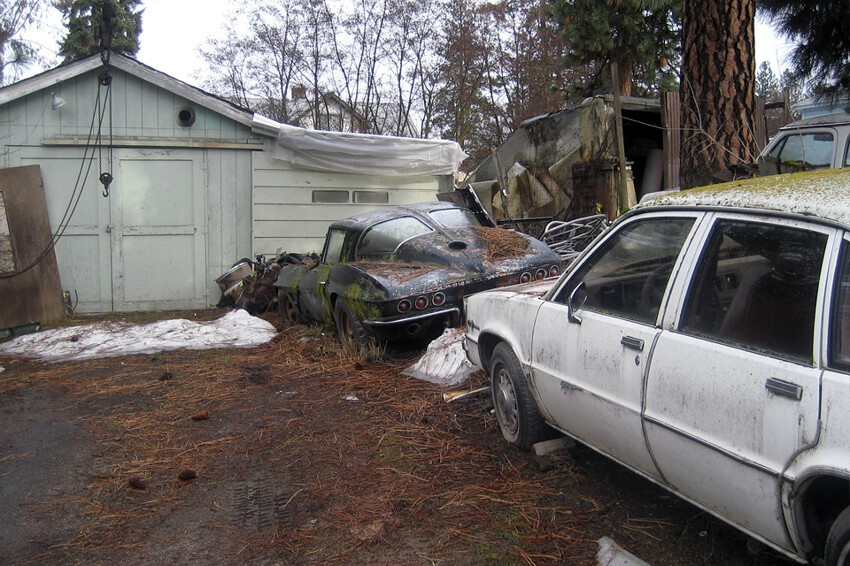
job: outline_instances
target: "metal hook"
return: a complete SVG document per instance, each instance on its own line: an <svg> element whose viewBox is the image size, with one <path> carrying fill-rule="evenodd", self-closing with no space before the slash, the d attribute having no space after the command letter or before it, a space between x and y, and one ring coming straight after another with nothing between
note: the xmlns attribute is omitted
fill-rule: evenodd
<svg viewBox="0 0 850 566"><path fill-rule="evenodd" d="M113 176L108 172L102 172L99 177L99 181L103 184L104 188L103 193L104 198L109 196L109 186L113 180Z"/></svg>

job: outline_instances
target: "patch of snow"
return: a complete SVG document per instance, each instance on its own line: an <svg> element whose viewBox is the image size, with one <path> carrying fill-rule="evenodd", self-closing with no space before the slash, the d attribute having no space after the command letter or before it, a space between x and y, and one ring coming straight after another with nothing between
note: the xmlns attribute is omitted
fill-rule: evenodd
<svg viewBox="0 0 850 566"><path fill-rule="evenodd" d="M648 566L647 563L621 548L614 540L608 537L603 537L598 540L599 548L597 555L597 564L600 566Z"/></svg>
<svg viewBox="0 0 850 566"><path fill-rule="evenodd" d="M418 362L402 371L402 374L433 383L445 386L455 386L467 382L476 369L467 358L462 346L462 342L465 332L464 328L447 328L440 337L430 343L425 353Z"/></svg>
<svg viewBox="0 0 850 566"><path fill-rule="evenodd" d="M230 347L250 347L269 342L277 333L273 325L242 310L235 310L214 321L198 323L183 319L166 320L142 325L135 325L123 322L108 322L50 330L18 337L0 345L0 353L52 362L68 361L151 353L180 349L191 349L195 350Z"/></svg>

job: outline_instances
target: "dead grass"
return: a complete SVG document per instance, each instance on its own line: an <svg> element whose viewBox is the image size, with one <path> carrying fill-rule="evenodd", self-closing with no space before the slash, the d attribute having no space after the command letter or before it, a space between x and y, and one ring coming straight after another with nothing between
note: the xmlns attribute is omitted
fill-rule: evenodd
<svg viewBox="0 0 850 566"><path fill-rule="evenodd" d="M117 561L153 551L150 535L164 519L194 508L224 511L211 527L225 563L272 557L284 563L421 563L588 564L596 549L584 526L588 517L558 504L560 489L573 480L569 465L543 475L528 470L525 456L502 443L480 397L446 404L439 387L398 375L416 358L408 356L378 360L351 357L338 348L336 340L314 327L294 327L268 345L252 349L172 353L52 365L11 363L0 382L0 394L41 383L63 388L77 408L85 428L100 448L87 489L60 503L74 505L86 518L74 537L37 558L52 561ZM280 490L270 524L247 530L221 495L246 478L259 481L272 474ZM181 482L178 474L190 468L198 478ZM129 478L141 479L145 490L131 488ZM191 419L204 410L208 419ZM635 531L647 528L636 520Z"/></svg>

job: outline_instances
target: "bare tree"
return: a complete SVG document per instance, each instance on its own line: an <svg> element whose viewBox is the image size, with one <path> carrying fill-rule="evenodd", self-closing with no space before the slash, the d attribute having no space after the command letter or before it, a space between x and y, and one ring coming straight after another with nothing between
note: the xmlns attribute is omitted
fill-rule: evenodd
<svg viewBox="0 0 850 566"><path fill-rule="evenodd" d="M483 24L476 2L472 0L458 0L450 3L441 31L441 38L437 56L439 60L439 89L435 94L435 111L434 122L443 137L457 141L474 157L480 158L489 151L488 144L481 139L482 126L487 117L481 113L486 102L482 94L482 86L486 77L485 59L487 48L484 39Z"/></svg>
<svg viewBox="0 0 850 566"><path fill-rule="evenodd" d="M208 44L200 49L200 54L209 66L210 74L203 84L206 88L246 108L254 110L257 105L256 101L252 101L251 90L252 79L251 72L252 66L250 61L251 53L243 40L230 41L213 38L208 40ZM238 37L229 23L225 28L228 37Z"/></svg>
<svg viewBox="0 0 850 566"><path fill-rule="evenodd" d="M286 124L295 118L290 103L289 95L298 78L304 59L300 44L304 31L301 24L303 15L300 11L301 3L293 0L281 0L277 5L262 6L252 12L250 16L252 35L248 42L249 48L254 54L254 80L257 84L257 91L263 100L260 108L267 116Z"/></svg>
<svg viewBox="0 0 850 566"><path fill-rule="evenodd" d="M392 97L388 97L391 102L385 107L393 110L379 113L379 119L384 119L384 129L390 134L402 136L426 135L431 117L428 111L429 103L428 65L435 47L437 35L433 22L437 19L440 7L435 0L389 0L390 25L385 44L387 65L391 76ZM420 119L416 121L415 116L418 111Z"/></svg>

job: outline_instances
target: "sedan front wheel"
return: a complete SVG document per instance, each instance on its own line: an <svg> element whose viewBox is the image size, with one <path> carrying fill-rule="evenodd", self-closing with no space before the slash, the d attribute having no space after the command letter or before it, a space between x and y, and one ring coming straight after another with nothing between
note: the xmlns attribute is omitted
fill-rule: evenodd
<svg viewBox="0 0 850 566"><path fill-rule="evenodd" d="M529 450L532 445L546 438L548 427L540 415L519 362L507 343L501 343L494 349L491 366L491 389L497 422L504 438L524 450Z"/></svg>

